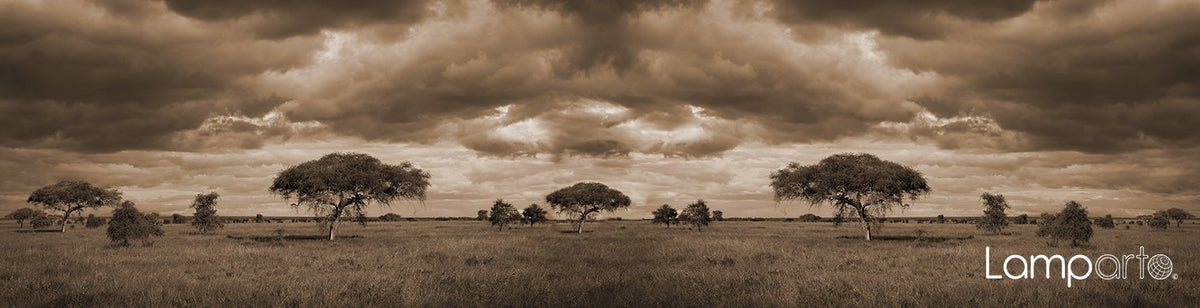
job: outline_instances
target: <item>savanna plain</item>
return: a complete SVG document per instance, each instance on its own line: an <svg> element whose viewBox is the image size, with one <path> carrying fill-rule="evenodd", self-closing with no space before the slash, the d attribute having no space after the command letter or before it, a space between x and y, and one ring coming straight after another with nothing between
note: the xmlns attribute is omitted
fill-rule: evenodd
<svg viewBox="0 0 1200 308"><path fill-rule="evenodd" d="M588 222L580 235L568 223L516 227L499 232L484 221L429 221L373 222L364 227L344 223L337 241L320 240L322 232L316 223L235 223L209 235L197 235L189 225L167 225L152 246L110 247L104 229L69 228L66 233L20 232L15 222L5 220L0 228L0 304L7 306L650 306L1058 306L1200 306L1200 226L1190 222L1162 231L1139 225L1096 230L1089 247L1049 246L1048 239L1035 237L1035 225L1013 225L1000 235L985 234L969 224L884 223L876 241L865 242L857 225L771 221L717 221L701 232L677 225L669 229L640 220ZM1179 279L1082 280L1068 288L1063 279L985 280L984 247L991 247L993 268L1009 254L1115 255L1136 254L1140 245L1150 254L1167 254Z"/></svg>

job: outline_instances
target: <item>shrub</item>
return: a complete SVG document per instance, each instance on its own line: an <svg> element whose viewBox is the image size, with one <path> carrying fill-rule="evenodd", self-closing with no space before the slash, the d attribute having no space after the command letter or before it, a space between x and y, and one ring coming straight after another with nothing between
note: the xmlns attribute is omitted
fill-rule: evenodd
<svg viewBox="0 0 1200 308"><path fill-rule="evenodd" d="M1105 229L1111 229L1115 228L1115 223L1113 219L1112 215L1105 215L1107 216L1095 219L1094 224L1099 227Z"/></svg>
<svg viewBox="0 0 1200 308"><path fill-rule="evenodd" d="M51 226L55 223L56 219L48 214L38 211L30 220L31 227L34 229L38 229L47 227Z"/></svg>
<svg viewBox="0 0 1200 308"><path fill-rule="evenodd" d="M388 222L395 221L399 221L403 218L399 215L394 213L388 213L379 217L379 220Z"/></svg>
<svg viewBox="0 0 1200 308"><path fill-rule="evenodd" d="M1153 228L1164 229L1164 230L1168 228L1170 224L1170 220L1166 217L1159 215L1155 215L1146 220L1146 224Z"/></svg>
<svg viewBox="0 0 1200 308"><path fill-rule="evenodd" d="M818 216L810 213L799 216L799 221L804 222L816 222L821 220L821 217Z"/></svg>
<svg viewBox="0 0 1200 308"><path fill-rule="evenodd" d="M1043 214L1039 227L1036 234L1041 237L1046 236L1050 237L1056 242L1060 240L1070 241L1072 248L1087 243L1093 235L1093 230L1091 224L1087 217L1087 211L1082 205L1074 201L1070 201L1065 206L1061 212L1057 214Z"/></svg>
<svg viewBox="0 0 1200 308"><path fill-rule="evenodd" d="M112 244L120 246L128 246L130 240L141 240L144 246L148 246L154 244L149 239L153 236L162 236L163 232L161 228L160 220L157 213L141 214L137 208L131 205L127 205L115 210L114 210L112 219L107 230L107 234Z"/></svg>
<svg viewBox="0 0 1200 308"><path fill-rule="evenodd" d="M97 228L106 224L107 222L105 218L98 217L93 214L89 214L86 220L85 225L86 228Z"/></svg>
<svg viewBox="0 0 1200 308"><path fill-rule="evenodd" d="M1030 222L1029 216L1026 214L1020 214L1014 218L1014 223L1017 224L1029 224Z"/></svg>

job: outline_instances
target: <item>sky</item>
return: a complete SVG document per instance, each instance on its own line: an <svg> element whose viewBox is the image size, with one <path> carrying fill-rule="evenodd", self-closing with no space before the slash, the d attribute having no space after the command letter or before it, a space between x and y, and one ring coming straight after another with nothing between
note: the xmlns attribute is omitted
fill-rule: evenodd
<svg viewBox="0 0 1200 308"><path fill-rule="evenodd" d="M335 152L362 152L394 165L407 160L432 174L427 200L371 208L371 215L393 212L406 216L472 216L499 197L516 205L543 204L546 193L582 181L602 182L631 196L632 207L607 215L639 219L663 203L680 208L700 198L727 217L795 217L809 212L828 216L829 207L774 202L767 175L793 162L812 164L832 154L865 152L913 168L928 178L932 192L891 216L981 215L980 193L1003 193L1012 207L1009 214L1053 212L1074 199L1095 215L1133 216L1171 207L1200 211L1200 1L1138 0L972 1L942 0L900 1L694 1L404 0L398 1L242 0L0 0L0 212L23 207L33 189L75 178L118 189L143 210L186 214L196 193L219 192L219 215L310 215L267 191L274 176L285 168Z"/></svg>

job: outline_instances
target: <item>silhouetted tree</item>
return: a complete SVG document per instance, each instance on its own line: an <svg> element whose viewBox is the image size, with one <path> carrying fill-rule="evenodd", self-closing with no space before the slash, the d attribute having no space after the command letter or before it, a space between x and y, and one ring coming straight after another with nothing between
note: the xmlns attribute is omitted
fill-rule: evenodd
<svg viewBox="0 0 1200 308"><path fill-rule="evenodd" d="M400 215L393 213L387 213L387 214L380 216L379 219L381 221L393 222L394 221L401 221L402 219L401 215Z"/></svg>
<svg viewBox="0 0 1200 308"><path fill-rule="evenodd" d="M1020 214L1014 218L1014 223L1017 224L1029 224L1029 216L1026 214Z"/></svg>
<svg viewBox="0 0 1200 308"><path fill-rule="evenodd" d="M1188 219L1195 218L1195 216L1185 210L1178 208L1172 208L1160 211L1155 214L1171 220L1175 220L1177 224L1177 228L1181 227L1182 221Z"/></svg>
<svg viewBox="0 0 1200 308"><path fill-rule="evenodd" d="M548 221L547 215L547 211L542 208L536 204L532 204L525 208L522 212L522 218L523 222L528 223L532 228L535 223L543 223Z"/></svg>
<svg viewBox="0 0 1200 308"><path fill-rule="evenodd" d="M1003 195L997 194L983 193L981 198L985 207L984 213L977 224L977 228L990 232L994 234L999 234L1009 223L1005 211L1009 207Z"/></svg>
<svg viewBox="0 0 1200 308"><path fill-rule="evenodd" d="M93 214L89 214L85 222L85 228L97 228L106 224L107 222L105 218L98 217Z"/></svg>
<svg viewBox="0 0 1200 308"><path fill-rule="evenodd" d="M712 210L712 220L715 221L723 221L723 211L718 210L714 210L713 212Z"/></svg>
<svg viewBox="0 0 1200 308"><path fill-rule="evenodd" d="M820 217L811 213L806 214L802 215L799 217L799 221L804 222L815 222L820 221Z"/></svg>
<svg viewBox="0 0 1200 308"><path fill-rule="evenodd" d="M366 206L373 202L387 206L394 201L403 199L424 201L430 175L408 162L397 165L388 165L369 155L356 153L332 153L318 159L293 166L279 173L269 190L287 200L294 199L293 207L305 207L318 214L329 217L328 234L329 240L335 240L338 221L345 214L350 214L359 219L360 223L365 223Z"/></svg>
<svg viewBox="0 0 1200 308"><path fill-rule="evenodd" d="M114 210L112 220L109 224L107 234L111 241L114 245L127 246L130 240L142 240L144 245L149 245L153 243L148 240L152 236L162 236L161 223L156 213L141 214L132 202L127 201L119 208Z"/></svg>
<svg viewBox="0 0 1200 308"><path fill-rule="evenodd" d="M582 225L587 219L589 215L603 211L610 212L630 206L631 202L630 198L621 192L599 183L589 182L582 182L571 186L560 189L546 196L546 202L554 209L561 213L565 212L572 216L578 216L577 227L577 232L582 234Z"/></svg>
<svg viewBox="0 0 1200 308"><path fill-rule="evenodd" d="M28 207L15 210L7 215L5 217L16 220L19 224L22 229L24 226L24 221L31 219L37 216L41 212Z"/></svg>
<svg viewBox="0 0 1200 308"><path fill-rule="evenodd" d="M1091 222L1088 218L1086 209L1080 204L1074 201L1070 201L1065 206L1061 212L1057 214L1043 214L1041 218L1041 223L1036 233L1039 237L1050 236L1054 241L1065 240L1069 240L1073 248L1089 241L1093 234Z"/></svg>
<svg viewBox="0 0 1200 308"><path fill-rule="evenodd" d="M937 215L936 219L937 223L945 223L946 220L944 215Z"/></svg>
<svg viewBox="0 0 1200 308"><path fill-rule="evenodd" d="M27 202L41 205L48 210L61 212L62 232L65 233L67 221L73 213L82 217L82 210L90 208L96 208L104 206L115 206L121 197L121 193L114 189L99 188L85 181L70 180L60 182L40 188L30 195Z"/></svg>
<svg viewBox="0 0 1200 308"><path fill-rule="evenodd" d="M176 214L172 214L171 218L172 224L182 224L187 222L187 218L181 214L175 213Z"/></svg>
<svg viewBox="0 0 1200 308"><path fill-rule="evenodd" d="M477 210L477 215L476 220L483 221L487 221L489 217L489 211L487 210L479 210L478 212Z"/></svg>
<svg viewBox="0 0 1200 308"><path fill-rule="evenodd" d="M264 221L264 216L261 214L256 214L254 220L255 223L263 223Z"/></svg>
<svg viewBox="0 0 1200 308"><path fill-rule="evenodd" d="M1155 214L1157 215L1153 215L1146 220L1146 224L1151 227L1165 230L1169 227L1170 219L1164 216Z"/></svg>
<svg viewBox="0 0 1200 308"><path fill-rule="evenodd" d="M522 216L518 212L514 206L506 202L501 199L497 199L492 206L487 220L494 226L498 226L498 231L502 231L504 227L510 223L516 222L520 220Z"/></svg>
<svg viewBox="0 0 1200 308"><path fill-rule="evenodd" d="M1113 218L1111 214L1110 214L1103 217L1095 219L1094 224L1099 227L1105 229L1111 229L1115 228L1115 223Z"/></svg>
<svg viewBox="0 0 1200 308"><path fill-rule="evenodd" d="M852 215L858 217L863 225L866 240L870 241L872 233L871 226L875 216L883 216L895 206L907 208L908 204L902 203L906 199L915 199L931 190L920 173L910 168L863 153L865 154L836 154L823 159L815 165L801 165L794 162L770 175L771 186L775 193L775 201L806 200L813 206L828 203L832 205L835 211L835 225Z"/></svg>
<svg viewBox="0 0 1200 308"><path fill-rule="evenodd" d="M712 217L710 215L709 209L703 200L697 200L697 201L687 206L682 212L679 219L684 222L686 222L696 227L698 231L702 231L702 228L708 225L712 221Z"/></svg>
<svg viewBox="0 0 1200 308"><path fill-rule="evenodd" d="M663 204L661 207L652 212L653 216L652 223L656 224L661 223L665 224L668 229L671 224L677 220L678 214L677 210L673 208L667 204Z"/></svg>
<svg viewBox="0 0 1200 308"><path fill-rule="evenodd" d="M217 210L214 208L217 204L219 196L218 192L212 192L207 194L197 194L192 205L190 207L195 209L191 224L202 234L207 233L223 227L224 223L222 219L216 215Z"/></svg>

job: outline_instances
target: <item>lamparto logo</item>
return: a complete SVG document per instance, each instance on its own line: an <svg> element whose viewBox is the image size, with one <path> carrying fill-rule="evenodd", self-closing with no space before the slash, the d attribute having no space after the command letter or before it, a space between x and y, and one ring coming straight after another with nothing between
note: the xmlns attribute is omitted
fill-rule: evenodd
<svg viewBox="0 0 1200 308"><path fill-rule="evenodd" d="M1179 279L1178 275L1173 273L1173 264L1170 258L1164 254L1146 255L1144 246L1140 246L1137 254L1127 254L1120 257L1110 254L1103 254L1093 259L1084 255L1075 255L1068 258L1061 255L1031 255L1027 257L1022 255L1010 255L1003 260L1001 273L993 274L990 246L986 246L985 251L985 278L990 279L1032 279L1038 276L1039 269L1044 269L1044 279L1050 279L1052 275L1052 263L1057 262L1059 270L1059 278L1065 280L1068 288L1072 287L1073 281L1077 281L1090 278L1093 274L1104 280L1123 279L1131 279L1135 273L1137 279L1144 279L1148 276L1153 280Z"/></svg>

